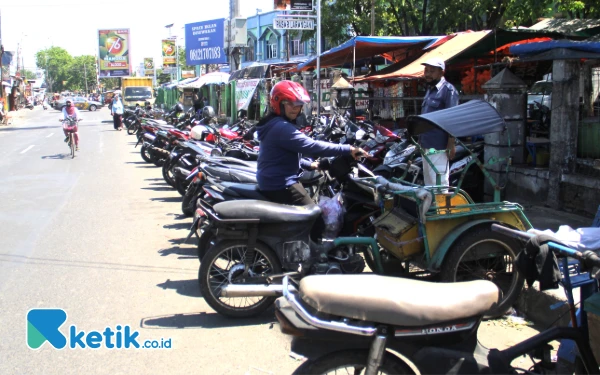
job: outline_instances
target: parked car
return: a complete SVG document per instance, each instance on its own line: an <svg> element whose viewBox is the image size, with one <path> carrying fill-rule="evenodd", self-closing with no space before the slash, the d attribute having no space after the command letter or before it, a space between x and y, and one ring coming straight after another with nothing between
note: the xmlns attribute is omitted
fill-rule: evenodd
<svg viewBox="0 0 600 375"><path fill-rule="evenodd" d="M54 108L60 111L66 106L66 100L68 99L73 100L73 98L71 97L61 97L61 98L55 101L54 104Z"/></svg>
<svg viewBox="0 0 600 375"><path fill-rule="evenodd" d="M95 111L100 108L104 106L104 104L98 101L95 101L89 100L83 97L75 97L74 99L74 103L77 108L81 110L84 110Z"/></svg>

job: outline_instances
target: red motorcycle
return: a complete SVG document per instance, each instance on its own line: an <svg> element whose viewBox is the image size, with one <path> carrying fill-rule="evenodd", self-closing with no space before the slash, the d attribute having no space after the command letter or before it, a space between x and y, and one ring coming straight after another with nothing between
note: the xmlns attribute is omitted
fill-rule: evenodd
<svg viewBox="0 0 600 375"><path fill-rule="evenodd" d="M383 126L378 124L371 124L364 122L359 125L365 127L369 130L369 139L362 144L361 147L367 153L364 164L372 170L374 168L383 163L384 158L387 151L391 145L401 141L401 137L397 134Z"/></svg>

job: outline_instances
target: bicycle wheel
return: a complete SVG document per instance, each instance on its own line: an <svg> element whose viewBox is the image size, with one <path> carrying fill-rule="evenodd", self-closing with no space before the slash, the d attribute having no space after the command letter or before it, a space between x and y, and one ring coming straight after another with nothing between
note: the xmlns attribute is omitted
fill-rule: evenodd
<svg viewBox="0 0 600 375"><path fill-rule="evenodd" d="M70 147L71 153L71 157L74 158L75 156L75 145L73 133L70 133L69 138Z"/></svg>

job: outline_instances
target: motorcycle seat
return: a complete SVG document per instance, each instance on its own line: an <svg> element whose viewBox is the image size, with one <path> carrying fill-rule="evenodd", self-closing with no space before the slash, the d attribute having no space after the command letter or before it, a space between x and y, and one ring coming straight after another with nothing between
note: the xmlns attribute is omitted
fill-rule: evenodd
<svg viewBox="0 0 600 375"><path fill-rule="evenodd" d="M218 166L207 165L202 169L209 175L219 179L223 181L241 183L257 183L256 176L256 172L250 170L236 169Z"/></svg>
<svg viewBox="0 0 600 375"><path fill-rule="evenodd" d="M172 127L172 126L167 123L167 122L163 120L151 119L150 119L145 120L149 123L162 126L164 125L168 125Z"/></svg>
<svg viewBox="0 0 600 375"><path fill-rule="evenodd" d="M233 196L239 196L248 199L265 200L269 200L261 194L256 184L244 184L223 182L222 184L225 188L223 193Z"/></svg>
<svg viewBox="0 0 600 375"><path fill-rule="evenodd" d="M494 283L484 280L450 283L438 283L372 274L368 275L316 275L303 278L300 283L300 295L303 301L318 311L338 316L367 321L409 327L424 326L484 315L488 310L497 305L501 298L501 292Z"/></svg>
<svg viewBox="0 0 600 375"><path fill-rule="evenodd" d="M295 206L279 204L260 200L245 200L242 205L240 201L228 201L216 204L213 208L216 214L223 219L259 219L261 223L288 223L311 222L315 220L321 213L321 209L317 205L301 206Z"/></svg>

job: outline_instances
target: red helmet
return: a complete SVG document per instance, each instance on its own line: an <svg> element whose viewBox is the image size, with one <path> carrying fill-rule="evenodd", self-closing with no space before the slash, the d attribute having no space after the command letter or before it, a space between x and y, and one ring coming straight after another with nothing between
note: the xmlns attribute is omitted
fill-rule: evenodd
<svg viewBox="0 0 600 375"><path fill-rule="evenodd" d="M270 94L270 104L275 114L281 115L281 105L283 101L286 101L299 105L310 103L310 96L304 87L298 83L288 80L284 80L274 85Z"/></svg>

